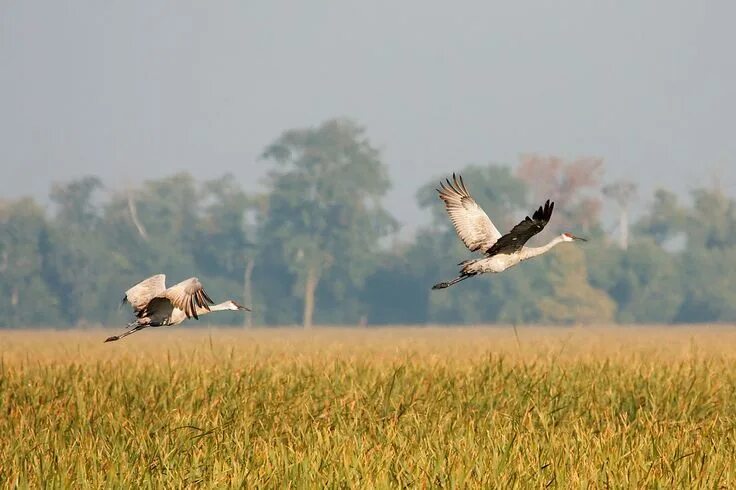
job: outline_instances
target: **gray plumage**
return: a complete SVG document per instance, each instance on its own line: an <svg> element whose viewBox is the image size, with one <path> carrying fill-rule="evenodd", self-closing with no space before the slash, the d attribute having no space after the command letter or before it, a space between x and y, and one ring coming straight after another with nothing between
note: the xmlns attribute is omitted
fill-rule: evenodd
<svg viewBox="0 0 736 490"><path fill-rule="evenodd" d="M442 182L438 190L440 198L444 201L447 212L459 237L468 249L473 252L487 250L500 238L501 234L481 207L477 204L468 191L461 176L453 175L453 180L446 179L447 186Z"/></svg>
<svg viewBox="0 0 736 490"><path fill-rule="evenodd" d="M526 247L525 243L535 235L542 231L550 220L554 209L554 203L548 200L533 213L532 217L528 216L504 235L500 234L487 215L471 196L461 177L453 174L452 181L446 178L446 185L442 182L438 191L458 236L470 251L483 253L483 258L466 260L460 263L461 268L459 276L451 280L434 285L432 289L444 289L468 278L480 274L502 272L526 259L541 255L560 243L585 239L566 233L554 238L547 245L540 247Z"/></svg>
<svg viewBox="0 0 736 490"><path fill-rule="evenodd" d="M149 327L170 326L177 325L190 318L199 319L199 316L215 311L236 310L251 311L232 300L215 305L204 289L198 278L192 277L166 289L164 274L157 274L142 281L127 290L122 303L129 302L137 319L129 325L131 329L118 336L108 337L105 342L116 341L143 328Z"/></svg>

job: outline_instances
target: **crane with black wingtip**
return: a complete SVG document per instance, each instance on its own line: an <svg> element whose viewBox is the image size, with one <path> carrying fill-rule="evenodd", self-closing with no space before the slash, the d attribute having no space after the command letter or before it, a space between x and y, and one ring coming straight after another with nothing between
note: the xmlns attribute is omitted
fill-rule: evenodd
<svg viewBox="0 0 736 490"><path fill-rule="evenodd" d="M116 341L135 332L144 328L177 325L190 318L199 319L200 316L217 311L252 311L230 299L216 305L207 294L198 278L192 277L168 288L165 286L165 274L156 274L138 283L127 290L123 299L123 303L128 302L133 308L136 320L128 324L131 329L119 335L108 337L105 342Z"/></svg>
<svg viewBox="0 0 736 490"><path fill-rule="evenodd" d="M445 206L457 234L461 240L470 251L483 253L483 257L464 261L458 264L461 268L459 276L451 280L434 285L432 289L443 289L474 276L486 273L497 273L502 272L528 259L544 254L560 243L588 240L569 233L564 233L554 238L547 244L539 247L526 247L526 242L535 235L542 231L550 220L554 209L554 203L548 200L533 213L532 218L528 216L504 235L500 233L483 209L478 205L469 192L461 176L452 175L452 182L449 178L437 190Z"/></svg>

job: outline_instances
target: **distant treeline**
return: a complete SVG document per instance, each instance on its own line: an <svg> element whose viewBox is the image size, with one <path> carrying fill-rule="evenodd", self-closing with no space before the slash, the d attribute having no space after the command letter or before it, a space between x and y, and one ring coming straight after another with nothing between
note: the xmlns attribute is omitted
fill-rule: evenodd
<svg viewBox="0 0 736 490"><path fill-rule="evenodd" d="M519 165L473 165L459 169L472 193L502 231L508 229L549 197L556 201L555 213L546 230L531 241L543 241L565 230L591 239L581 246L560 246L549 254L500 274L476 278L444 291L430 291L431 284L456 276L457 263L472 256L457 238L435 192L441 175L417 189L418 204L433 216L431 223L409 240L398 239L399 224L381 201L391 184L380 154L367 138L363 127L339 118L313 128L288 130L264 149L263 161L271 166L267 186L256 194L245 193L231 176L205 181L184 173L142 183L141 187L107 190L96 176L53 185L50 195L53 206L48 212L31 198L0 201L0 325L9 327L120 324L130 313L117 307L125 289L153 273L166 272L170 284L196 274L214 299L237 298L255 310L246 320L255 325L322 324L601 323L663 323L736 321L736 202L716 189L697 189L685 204L669 191L659 190L649 199L647 211L635 222L628 221L628 203L637 192L631 182L603 183L603 161L589 157L573 161L535 155L523 156ZM616 227L605 230L599 215L604 206L617 214ZM243 315L222 315L215 322L243 323Z"/></svg>

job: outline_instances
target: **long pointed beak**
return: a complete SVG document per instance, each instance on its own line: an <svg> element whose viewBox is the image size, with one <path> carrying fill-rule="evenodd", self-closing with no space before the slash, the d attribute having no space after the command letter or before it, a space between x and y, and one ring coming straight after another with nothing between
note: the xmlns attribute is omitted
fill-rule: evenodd
<svg viewBox="0 0 736 490"><path fill-rule="evenodd" d="M237 309L243 311L253 311L249 308L244 306L233 300L229 300L229 302L236 306Z"/></svg>
<svg viewBox="0 0 736 490"><path fill-rule="evenodd" d="M582 241L587 243L588 239L576 236L573 236L573 239L576 240Z"/></svg>

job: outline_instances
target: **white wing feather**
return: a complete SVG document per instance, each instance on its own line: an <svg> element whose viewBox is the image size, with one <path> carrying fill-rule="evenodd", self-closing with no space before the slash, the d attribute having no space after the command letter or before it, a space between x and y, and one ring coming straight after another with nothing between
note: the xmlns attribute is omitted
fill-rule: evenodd
<svg viewBox="0 0 736 490"><path fill-rule="evenodd" d="M200 281L196 277L192 277L169 288L159 295L160 298L164 298L171 302L173 306L181 310L186 314L187 318L193 318L198 319L197 307L202 308L209 311L209 305L214 303L205 291Z"/></svg>
<svg viewBox="0 0 736 490"><path fill-rule="evenodd" d="M458 235L468 249L472 251L484 251L491 247L501 236L498 230L484 211L475 201L466 188L461 176L453 176L453 180L446 179L447 187L441 182L441 189L437 189L440 197L445 203L446 209Z"/></svg>
<svg viewBox="0 0 736 490"><path fill-rule="evenodd" d="M166 290L164 274L157 274L146 279L133 286L125 292L124 302L128 301L136 311L143 309L152 299L162 293Z"/></svg>

